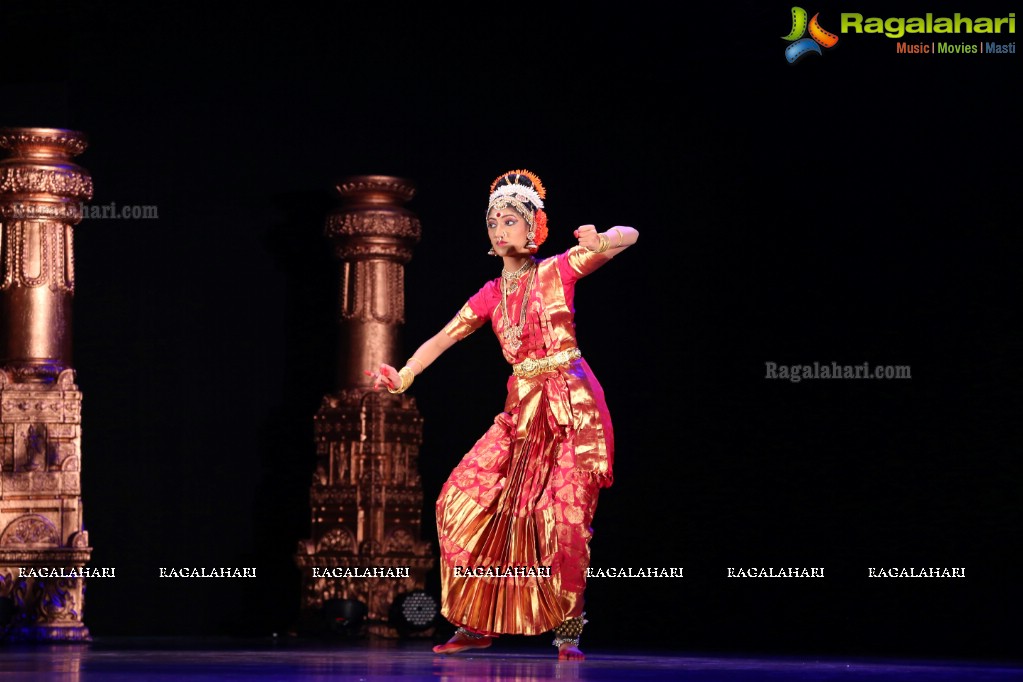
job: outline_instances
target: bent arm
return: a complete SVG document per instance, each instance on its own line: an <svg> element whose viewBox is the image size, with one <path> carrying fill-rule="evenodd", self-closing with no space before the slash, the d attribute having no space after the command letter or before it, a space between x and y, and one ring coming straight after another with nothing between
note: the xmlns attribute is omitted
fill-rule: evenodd
<svg viewBox="0 0 1023 682"><path fill-rule="evenodd" d="M619 254L638 240L638 232L635 228L627 226L615 226L602 233L608 238L610 246L605 254L609 259Z"/></svg>
<svg viewBox="0 0 1023 682"><path fill-rule="evenodd" d="M638 232L635 228L627 226L615 226L602 233L598 233L593 224L580 226L574 233L580 246L591 252L599 253L609 260L633 244L638 240Z"/></svg>

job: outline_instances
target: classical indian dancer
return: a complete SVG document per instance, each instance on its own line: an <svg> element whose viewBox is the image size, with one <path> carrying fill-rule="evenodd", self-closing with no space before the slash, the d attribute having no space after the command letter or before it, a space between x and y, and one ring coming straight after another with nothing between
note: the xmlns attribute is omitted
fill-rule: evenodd
<svg viewBox="0 0 1023 682"><path fill-rule="evenodd" d="M457 628L453 637L433 650L445 654L488 647L501 634L534 635L552 631L560 660L584 658L578 644L585 620L584 595L593 518L600 489L611 485L614 444L612 425L601 386L585 358L576 337L574 300L577 281L594 272L637 241L636 229L620 225L599 233L593 225L581 225L574 233L578 243L562 253L542 260L534 255L547 237L546 190L538 177L527 169L505 172L492 183L486 217L491 255L503 259L501 276L485 283L442 330L420 346L399 371L386 363L370 373L376 386L401 394L443 352L489 322L511 367L505 404L492 425L461 460L442 487L436 507L441 559L442 615Z"/></svg>

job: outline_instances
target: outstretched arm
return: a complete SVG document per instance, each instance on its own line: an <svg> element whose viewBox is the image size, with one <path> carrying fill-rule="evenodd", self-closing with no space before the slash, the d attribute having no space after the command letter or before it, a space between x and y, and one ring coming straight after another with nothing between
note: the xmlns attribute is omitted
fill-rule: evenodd
<svg viewBox="0 0 1023 682"><path fill-rule="evenodd" d="M425 342L414 352L405 365L416 375L420 374L444 352L455 343L456 339L441 331L436 334ZM399 370L388 364L381 364L377 371L373 372L366 369L365 373L373 378L374 388L388 387L394 389L402 386L402 379L399 374ZM411 380L406 382L411 385Z"/></svg>
<svg viewBox="0 0 1023 682"><path fill-rule="evenodd" d="M615 226L602 233L598 233L594 225L582 225L574 233L578 240L579 245L591 251L603 251L607 258L612 258L620 253L633 244L638 240L638 231L632 227L624 226Z"/></svg>

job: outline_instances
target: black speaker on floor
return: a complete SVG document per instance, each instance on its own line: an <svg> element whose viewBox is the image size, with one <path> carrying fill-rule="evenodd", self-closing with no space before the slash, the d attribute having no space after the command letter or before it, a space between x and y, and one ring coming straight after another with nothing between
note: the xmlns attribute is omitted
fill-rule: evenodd
<svg viewBox="0 0 1023 682"><path fill-rule="evenodd" d="M321 612L322 632L326 636L355 637L365 634L366 617L368 612L366 604L358 600L337 598L324 601Z"/></svg>
<svg viewBox="0 0 1023 682"><path fill-rule="evenodd" d="M388 624L397 630L400 636L409 636L429 629L435 626L439 618L439 604L437 598L425 591L419 590L398 595L390 607L388 615Z"/></svg>

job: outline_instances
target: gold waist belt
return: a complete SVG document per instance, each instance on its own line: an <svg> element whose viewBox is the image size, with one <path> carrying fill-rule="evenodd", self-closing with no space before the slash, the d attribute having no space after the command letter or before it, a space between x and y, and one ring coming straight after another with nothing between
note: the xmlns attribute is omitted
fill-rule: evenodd
<svg viewBox="0 0 1023 682"><path fill-rule="evenodd" d="M516 377L525 378L530 378L546 372L552 372L569 365L575 360L581 358L581 352L577 347L560 351L552 355L537 359L529 358L513 366L513 373Z"/></svg>

